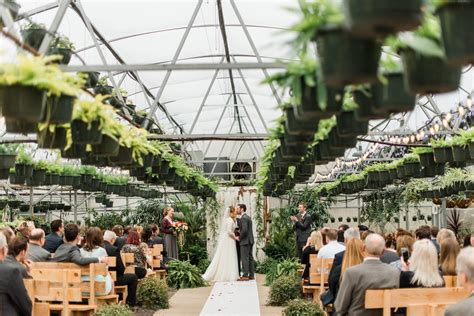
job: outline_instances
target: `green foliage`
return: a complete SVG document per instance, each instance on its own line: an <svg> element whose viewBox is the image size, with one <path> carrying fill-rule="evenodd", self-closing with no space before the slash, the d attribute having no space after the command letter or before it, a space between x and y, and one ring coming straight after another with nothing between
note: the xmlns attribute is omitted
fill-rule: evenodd
<svg viewBox="0 0 474 316"><path fill-rule="evenodd" d="M165 206L161 200L155 199L148 199L140 202L134 211L134 212L129 215L128 220L129 224L140 225L147 225L151 223L161 223L162 217L162 212Z"/></svg>
<svg viewBox="0 0 474 316"><path fill-rule="evenodd" d="M325 312L321 309L320 305L316 304L311 301L306 300L302 299L296 299L290 301L287 306L283 311L282 315L285 316L326 316Z"/></svg>
<svg viewBox="0 0 474 316"><path fill-rule="evenodd" d="M212 242L215 243L218 236L217 235L219 213L223 206L217 199L213 198L208 198L204 201L203 206L203 211L206 216L207 221L206 226L209 227L210 233L210 237Z"/></svg>
<svg viewBox="0 0 474 316"><path fill-rule="evenodd" d="M124 305L115 304L112 304L108 305L103 305L99 307L97 311L92 315L96 316L133 316L134 313L132 311L128 306Z"/></svg>
<svg viewBox="0 0 474 316"><path fill-rule="evenodd" d="M416 205L420 203L421 199L421 192L428 190L430 186L428 182L424 180L418 179L411 179L404 187L403 189L402 196L406 204L412 204Z"/></svg>
<svg viewBox="0 0 474 316"><path fill-rule="evenodd" d="M289 216L294 215L294 210L290 208L284 208L282 209L271 209L270 211L271 221L270 236L268 244L263 249L263 250L267 256L275 259L292 258L296 255L295 249L296 241L295 233L292 222L289 220Z"/></svg>
<svg viewBox="0 0 474 316"><path fill-rule="evenodd" d="M381 193L373 193L370 201L365 201L360 214L361 222L368 222L371 227L377 226L382 233L385 229L385 228L388 223L388 219L398 216L399 212L401 211L403 199L401 195L401 189L394 190Z"/></svg>
<svg viewBox="0 0 474 316"><path fill-rule="evenodd" d="M429 153L433 153L433 148L431 147L414 147L416 148L412 148L411 151L412 153L417 155Z"/></svg>
<svg viewBox="0 0 474 316"><path fill-rule="evenodd" d="M58 48L69 49L74 51L75 49L75 45L70 40L67 36L59 36L55 38L54 38L50 46L51 47Z"/></svg>
<svg viewBox="0 0 474 316"><path fill-rule="evenodd" d="M265 285L269 286L278 278L282 276L297 276L297 271L301 266L298 259L292 258L294 259L288 259L282 260L274 264L269 264L268 269L265 275Z"/></svg>
<svg viewBox="0 0 474 316"><path fill-rule="evenodd" d="M16 158L16 163L29 165L33 165L34 163L33 159L31 154L26 151L24 147L21 147Z"/></svg>
<svg viewBox="0 0 474 316"><path fill-rule="evenodd" d="M98 227L104 230L110 229L116 225L122 225L124 226L128 224L127 219L129 215L129 210L126 209L121 211L115 212L108 211L106 212L99 212L94 209L87 209L87 215L84 219L86 226L93 227Z"/></svg>
<svg viewBox="0 0 474 316"><path fill-rule="evenodd" d="M267 274L270 270L275 269L276 271L276 265L278 264L278 260L275 259L271 257L267 257L261 262L257 262L256 267L256 272L260 274Z"/></svg>
<svg viewBox="0 0 474 316"><path fill-rule="evenodd" d="M168 287L165 280L160 279L156 278L144 278L139 282L137 290L137 303L141 306L145 308L154 309L165 309L169 308L169 304Z"/></svg>
<svg viewBox="0 0 474 316"><path fill-rule="evenodd" d="M201 274L204 274L209 266L210 264L210 260L206 258L200 260L197 266ZM205 249L205 254L207 258L207 250Z"/></svg>
<svg viewBox="0 0 474 316"><path fill-rule="evenodd" d="M175 210L183 214L182 220L188 224L188 230L184 235L185 241L183 246L179 252L180 259L184 261L188 261L192 264L198 266L201 261L207 259L206 229L206 220L205 209L196 207L198 205L197 201L191 201L191 203L177 203Z"/></svg>
<svg viewBox="0 0 474 316"><path fill-rule="evenodd" d="M443 139L445 138L441 138L437 140L433 139L430 140L430 144L431 144L433 148L440 148L449 147L453 144L452 143L450 140Z"/></svg>
<svg viewBox="0 0 474 316"><path fill-rule="evenodd" d="M364 180L366 175L366 172L362 172L360 173L354 173L347 176L342 179L342 182L349 183L355 182L360 180Z"/></svg>
<svg viewBox="0 0 474 316"><path fill-rule="evenodd" d="M376 164L372 164L365 167L364 170L366 172L372 172L383 171L387 170L387 164L385 163L374 163Z"/></svg>
<svg viewBox="0 0 474 316"><path fill-rule="evenodd" d="M271 284L268 302L268 304L273 305L280 306L285 305L291 300L296 299L301 297L301 283L300 278L295 275L283 275L278 278Z"/></svg>
<svg viewBox="0 0 474 316"><path fill-rule="evenodd" d="M0 144L0 155L11 155L16 154L19 147L19 145L17 144Z"/></svg>
<svg viewBox="0 0 474 316"><path fill-rule="evenodd" d="M206 283L202 277L199 268L187 261L183 261L176 260L168 262L168 272L167 276L168 286L179 289L186 288L194 288L199 287L206 286Z"/></svg>

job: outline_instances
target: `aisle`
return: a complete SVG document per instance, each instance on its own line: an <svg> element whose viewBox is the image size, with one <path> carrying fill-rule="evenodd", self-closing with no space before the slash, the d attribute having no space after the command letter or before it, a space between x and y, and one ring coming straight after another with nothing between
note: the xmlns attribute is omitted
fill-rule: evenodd
<svg viewBox="0 0 474 316"><path fill-rule="evenodd" d="M208 298L204 307L201 312L200 316L229 315L239 315L260 316L259 299L257 288L257 284L255 280L251 281L241 282L218 282L214 284L212 291Z"/></svg>
<svg viewBox="0 0 474 316"><path fill-rule="evenodd" d="M211 294L215 292L216 285L202 288L178 290L170 300L170 308L166 310L162 310L155 313L155 316L196 316L201 315L201 312L207 311L208 306L205 306ZM268 287L263 286L264 280L264 275L257 275L256 284L254 280L252 291L254 298L252 298L257 304L258 308L255 315L268 316L274 316L281 315L282 308L279 307L267 306L265 304L267 300L269 289ZM244 313L239 315L253 315L245 313L250 310L249 309L244 306L249 303L246 301L243 303L239 303L245 307ZM232 312L227 312L227 311L213 315L232 315ZM241 301L239 296L235 295L237 301ZM235 310L241 307L234 307ZM246 298L246 294L242 293ZM218 300L222 300L222 296ZM237 315L235 312L233 315Z"/></svg>

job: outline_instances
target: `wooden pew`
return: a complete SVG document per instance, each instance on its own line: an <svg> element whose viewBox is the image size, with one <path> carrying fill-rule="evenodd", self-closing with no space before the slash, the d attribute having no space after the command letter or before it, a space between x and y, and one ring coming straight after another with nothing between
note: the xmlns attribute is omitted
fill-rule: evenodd
<svg viewBox="0 0 474 316"><path fill-rule="evenodd" d="M117 294L122 294L122 299L123 300L119 301L126 305L126 301L128 294L128 288L126 285L116 286L115 283L117 279L117 275L116 271L109 271L110 274L114 282L113 293L119 295ZM108 266L114 268L116 267L116 257L110 257L109 255L108 260Z"/></svg>
<svg viewBox="0 0 474 316"><path fill-rule="evenodd" d="M443 315L445 307L456 303L462 300L471 294L463 288L457 287L449 288L420 288L367 290L365 296L365 309L383 309L383 316L391 316L391 308L398 308L407 307L407 316L414 316L419 315L434 316Z"/></svg>
<svg viewBox="0 0 474 316"><path fill-rule="evenodd" d="M161 268L161 262L163 258L162 255L163 249L164 249L162 244L157 244L150 248L150 254L152 257L152 263L151 267L154 272L155 272L157 277L161 278L165 278L166 276L166 270Z"/></svg>
<svg viewBox="0 0 474 316"><path fill-rule="evenodd" d="M459 283L458 285L458 280L457 276L443 276L445 283L445 287L457 287L461 285Z"/></svg>
<svg viewBox="0 0 474 316"><path fill-rule="evenodd" d="M329 273L332 267L334 259L327 259L319 258L313 253L310 257L310 285L303 285L303 293L312 294L314 303L320 303L320 295L326 290L328 281Z"/></svg>
<svg viewBox="0 0 474 316"><path fill-rule="evenodd" d="M125 267L125 273L135 274L134 258L134 254L132 253L125 253L121 252L121 256L123 263Z"/></svg>

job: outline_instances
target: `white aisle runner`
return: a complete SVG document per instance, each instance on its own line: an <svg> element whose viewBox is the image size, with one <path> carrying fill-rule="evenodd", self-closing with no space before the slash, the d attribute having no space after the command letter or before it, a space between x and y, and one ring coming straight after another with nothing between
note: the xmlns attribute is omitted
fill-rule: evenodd
<svg viewBox="0 0 474 316"><path fill-rule="evenodd" d="M245 315L260 316L259 298L257 290L257 284L255 280L250 281L236 282L216 282L201 312L200 316L221 315Z"/></svg>

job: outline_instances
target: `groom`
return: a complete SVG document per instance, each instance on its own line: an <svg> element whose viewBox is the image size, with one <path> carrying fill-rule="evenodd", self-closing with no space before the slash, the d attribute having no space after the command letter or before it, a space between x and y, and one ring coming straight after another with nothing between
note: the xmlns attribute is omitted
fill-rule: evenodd
<svg viewBox="0 0 474 316"><path fill-rule="evenodd" d="M254 274L254 269L253 246L254 242L252 222L251 218L246 213L246 204L238 204L236 208L237 214L241 216L239 224L240 238L239 236L240 246L240 252L242 264L242 268L243 274L238 281L246 281L255 279Z"/></svg>

